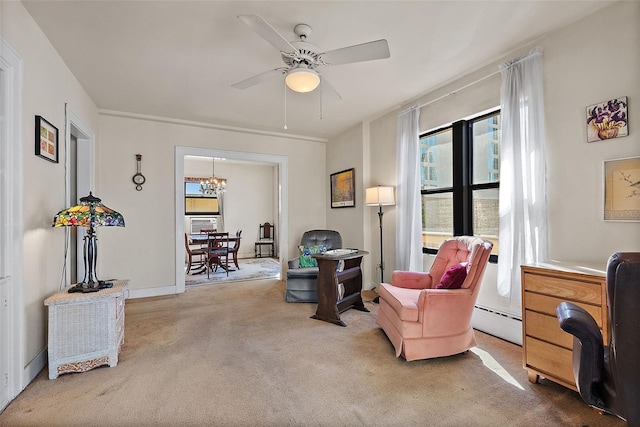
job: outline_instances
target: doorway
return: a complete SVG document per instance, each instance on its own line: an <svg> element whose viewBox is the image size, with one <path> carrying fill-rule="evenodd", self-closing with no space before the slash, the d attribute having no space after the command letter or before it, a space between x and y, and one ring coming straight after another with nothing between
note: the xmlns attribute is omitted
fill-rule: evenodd
<svg viewBox="0 0 640 427"><path fill-rule="evenodd" d="M185 147L176 147L175 156L175 190L176 198L175 202L176 246L176 293L185 293L184 244L185 223L184 196L184 166L185 156L193 156L215 158L223 158L231 160L272 164L276 166L276 170L277 220L278 239L279 243L278 254L280 266L280 273L282 278L285 270L283 262L286 258L287 251L288 233L287 221L288 215L288 171L287 158L283 156L241 152L237 152Z"/></svg>
<svg viewBox="0 0 640 427"><path fill-rule="evenodd" d="M24 355L24 327L22 281L23 264L22 255L23 250L22 151L21 89L22 61L15 51L0 37L0 228L0 412L4 409L8 404L23 389Z"/></svg>
<svg viewBox="0 0 640 427"><path fill-rule="evenodd" d="M94 189L94 157L95 135L91 128L85 125L67 104L66 106L66 121L65 132L66 156L65 161L67 166L66 171L66 206L72 206L79 203L79 198L86 196ZM65 279L65 285L76 283L84 277L84 264L77 261L83 259L83 239L86 232L86 227L65 227L67 234L66 244L68 249L65 266L65 271L69 273Z"/></svg>

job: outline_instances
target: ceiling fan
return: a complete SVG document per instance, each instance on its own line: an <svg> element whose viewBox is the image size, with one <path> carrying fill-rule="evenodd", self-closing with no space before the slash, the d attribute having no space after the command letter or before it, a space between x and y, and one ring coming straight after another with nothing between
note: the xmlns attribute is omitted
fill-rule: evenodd
<svg viewBox="0 0 640 427"><path fill-rule="evenodd" d="M341 99L340 95L336 91L317 70L319 67L389 58L390 53L387 41L383 39L346 47L329 51L325 51L306 41L312 30L308 24L299 24L294 27L295 34L299 37L300 41L289 42L261 17L257 15L241 15L237 17L264 39L280 51L282 59L286 66L267 71L234 84L232 86L239 89L246 89L272 77L285 75L285 83L292 90L303 93L315 90L322 80L322 87Z"/></svg>

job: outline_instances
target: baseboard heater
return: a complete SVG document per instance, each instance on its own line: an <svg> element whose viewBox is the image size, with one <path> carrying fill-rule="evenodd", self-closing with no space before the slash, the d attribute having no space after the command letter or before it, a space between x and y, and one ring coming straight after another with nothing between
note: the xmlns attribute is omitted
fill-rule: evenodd
<svg viewBox="0 0 640 427"><path fill-rule="evenodd" d="M487 307L475 306L472 319L472 324L473 328L500 338L518 345L522 345L522 320L510 314L500 312Z"/></svg>

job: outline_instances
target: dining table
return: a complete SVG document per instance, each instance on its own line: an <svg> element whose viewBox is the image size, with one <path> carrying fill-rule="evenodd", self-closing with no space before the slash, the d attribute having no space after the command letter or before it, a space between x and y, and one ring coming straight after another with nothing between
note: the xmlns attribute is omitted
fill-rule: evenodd
<svg viewBox="0 0 640 427"><path fill-rule="evenodd" d="M218 232L219 233L197 234L191 234L189 240L189 245L199 246L206 250L208 245L209 235L219 234L227 234ZM233 262L236 268L239 269L237 257L238 252L237 249L240 245L241 237L235 236L229 236L228 240L230 247L235 248L232 252ZM195 272L194 274L200 274L206 272L206 264L205 267L200 271ZM236 271L234 270L228 270L231 271Z"/></svg>

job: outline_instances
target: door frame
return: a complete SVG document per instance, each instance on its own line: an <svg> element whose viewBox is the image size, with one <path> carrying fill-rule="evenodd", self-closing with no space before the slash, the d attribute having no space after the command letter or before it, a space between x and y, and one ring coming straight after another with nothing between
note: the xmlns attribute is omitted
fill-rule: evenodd
<svg viewBox="0 0 640 427"><path fill-rule="evenodd" d="M276 184L277 190L278 243L278 256L281 267L281 277L284 277L286 270L284 264L286 258L288 246L288 158L285 156L256 153L229 151L211 149L175 146L175 153L175 224L176 232L175 237L176 271L175 282L175 293L185 293L184 242L184 162L185 156L216 157L260 163L276 164L278 180Z"/></svg>
<svg viewBox="0 0 640 427"><path fill-rule="evenodd" d="M65 104L65 162L66 166L65 171L65 206L71 206L77 202L70 200L71 177L70 168L76 168L76 194L78 198L87 195L95 189L95 132L79 118L67 104ZM76 260L83 260L83 238L86 232L85 227L77 227L77 241L76 248L70 249L76 251ZM77 137L76 149L76 163L71 165L71 136ZM70 267L70 257L65 257L65 284L70 285L70 275L66 274ZM78 278L82 278L84 273L82 264L78 261L76 274ZM66 248L70 248L70 244L71 236L66 226Z"/></svg>
<svg viewBox="0 0 640 427"><path fill-rule="evenodd" d="M0 254L4 272L6 276L4 293L0 311L8 322L2 322L4 327L0 334L0 347L6 350L0 359L6 362L0 363L1 381L6 385L5 390L0 396L0 411L19 394L28 382L24 368L25 342L23 288L23 193L22 92L22 79L23 73L22 60L15 50L0 36L0 67L2 91L0 112L4 117L3 124L0 128L0 159L5 175L1 191L6 203L0 203L0 218L5 219L0 225L3 229Z"/></svg>

